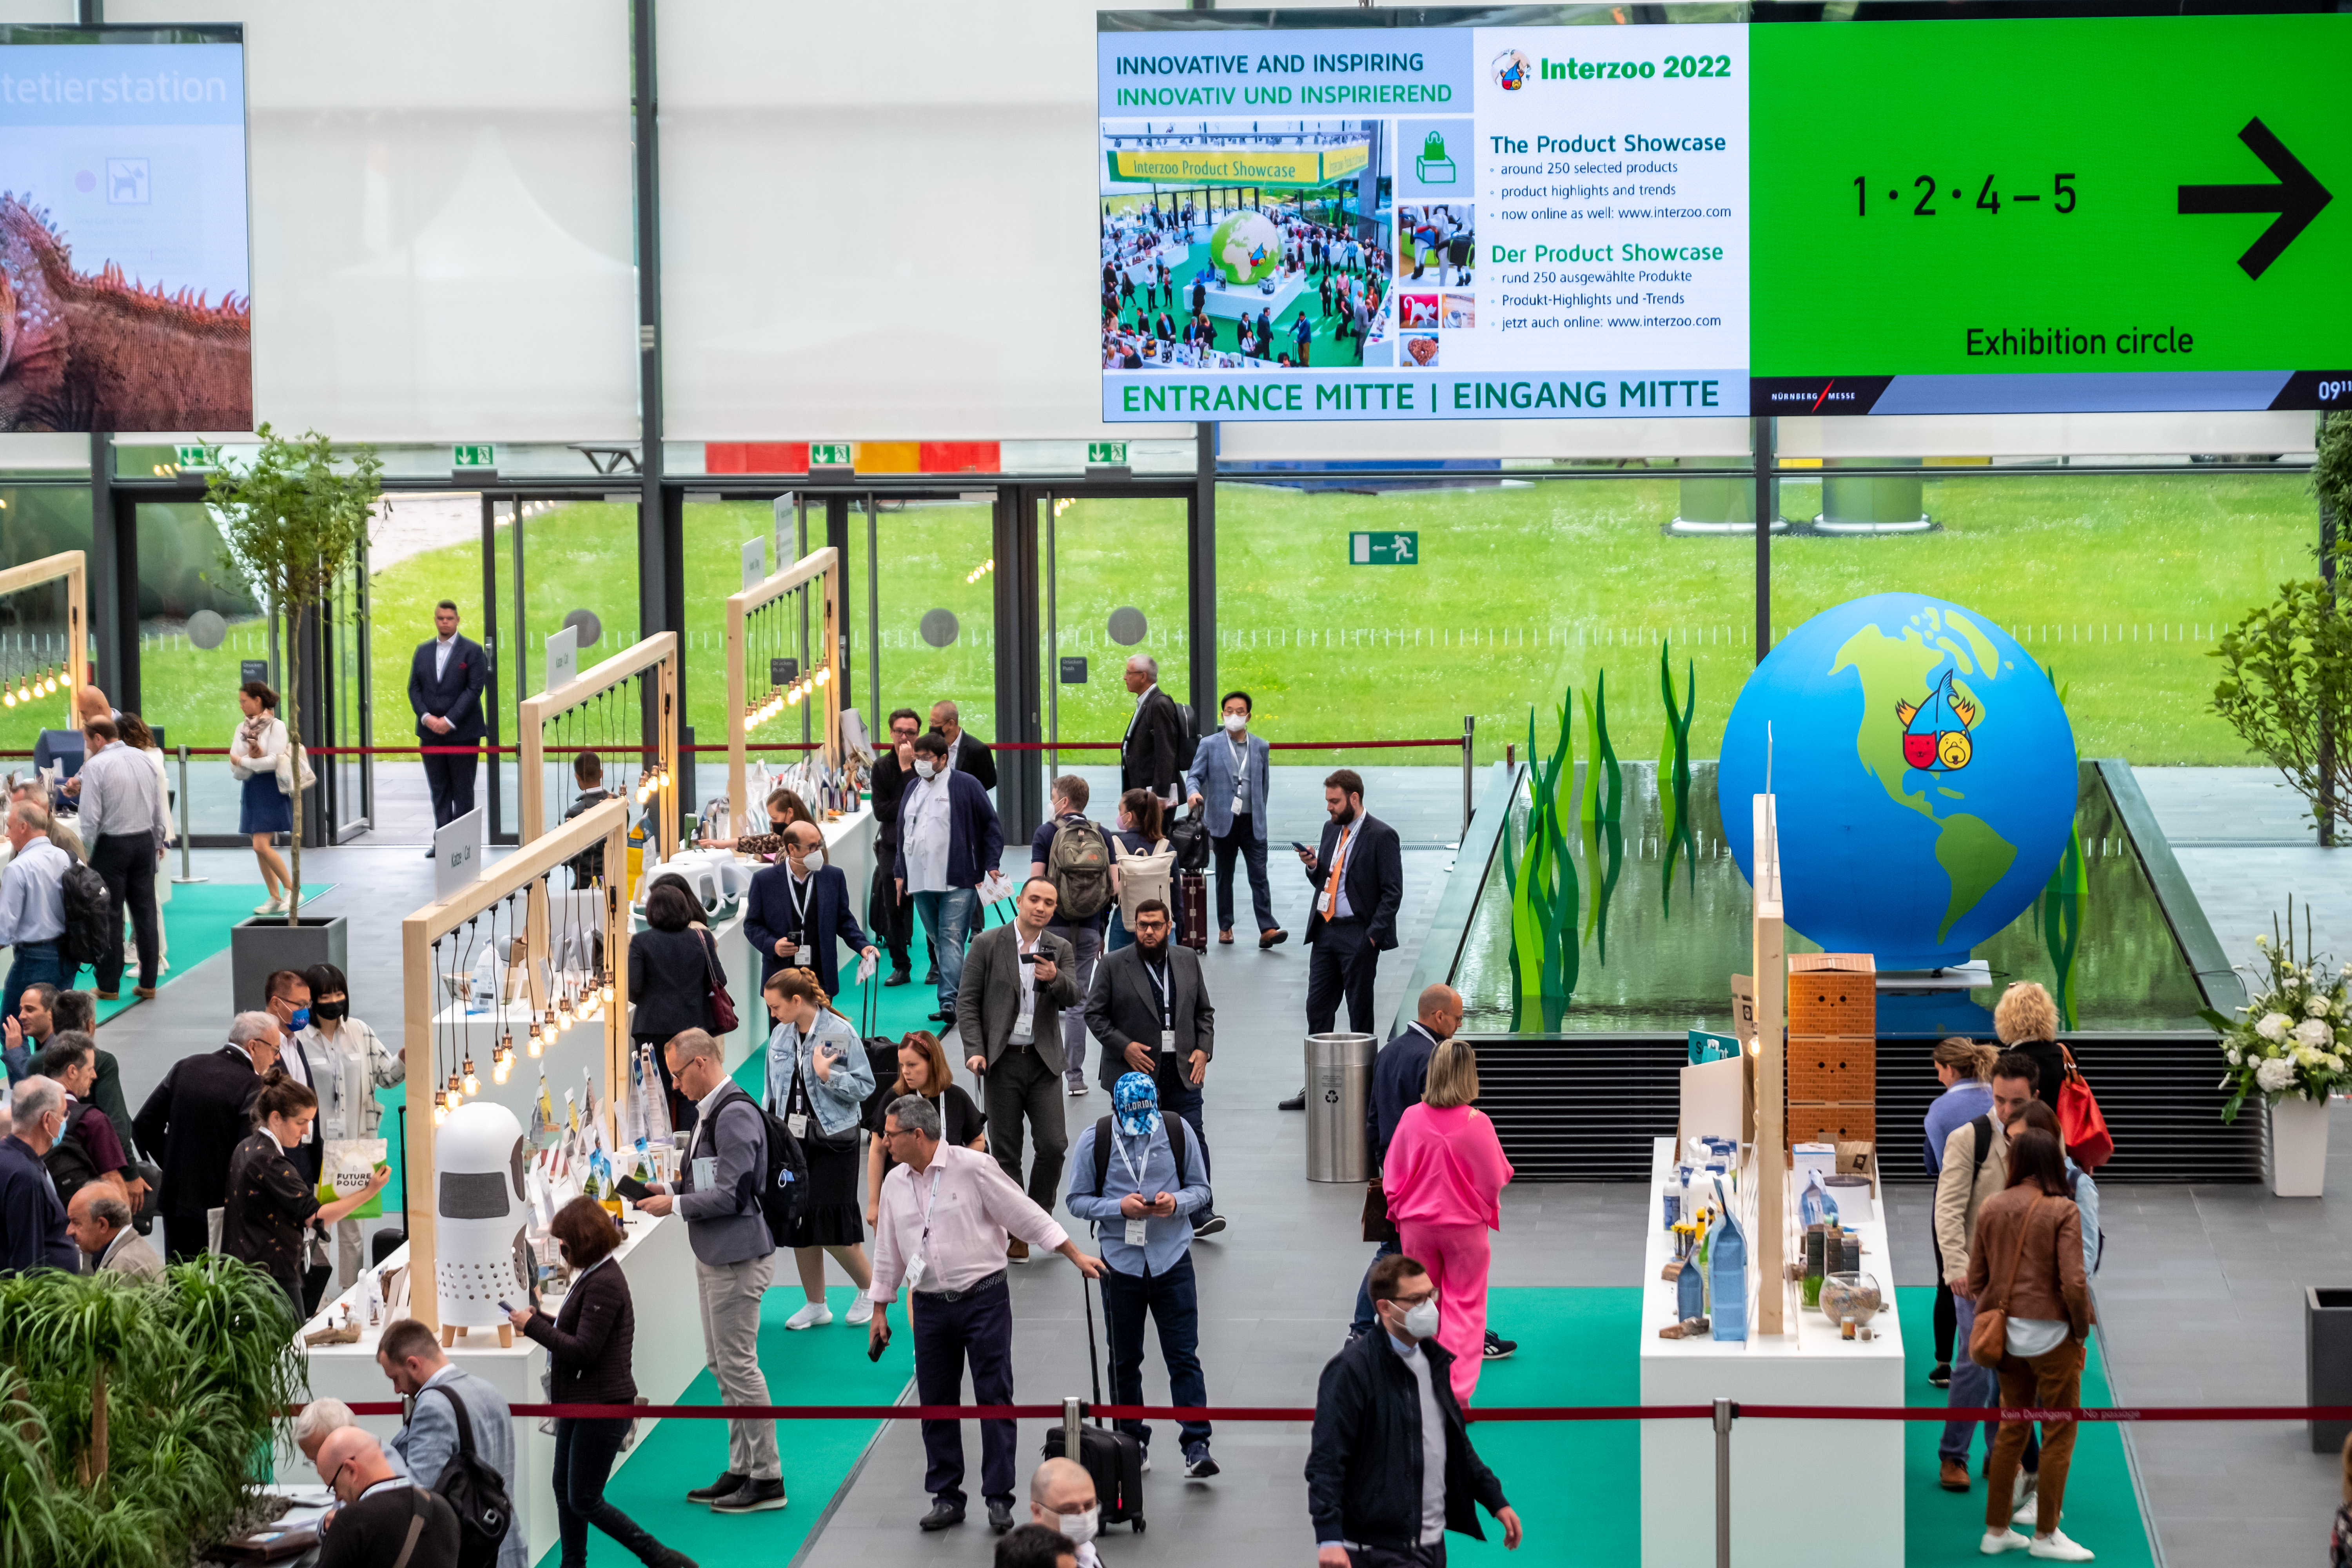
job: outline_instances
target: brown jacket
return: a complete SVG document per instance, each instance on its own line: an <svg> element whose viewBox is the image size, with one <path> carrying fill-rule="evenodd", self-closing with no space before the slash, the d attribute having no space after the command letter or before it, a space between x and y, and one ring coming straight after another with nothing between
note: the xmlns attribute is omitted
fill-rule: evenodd
<svg viewBox="0 0 2352 1568"><path fill-rule="evenodd" d="M2027 1183L1988 1197L1978 1213L1966 1288L1979 1310L2004 1307L2011 1318L2068 1321L2073 1342L2084 1342L2095 1318L2084 1269L2080 1212L2067 1196L2045 1197L2035 1184Z"/></svg>

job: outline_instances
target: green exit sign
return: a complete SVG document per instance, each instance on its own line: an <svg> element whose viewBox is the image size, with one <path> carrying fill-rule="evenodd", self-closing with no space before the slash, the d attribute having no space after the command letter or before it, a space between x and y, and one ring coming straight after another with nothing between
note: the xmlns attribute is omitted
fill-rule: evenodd
<svg viewBox="0 0 2352 1568"><path fill-rule="evenodd" d="M1123 440L1089 442L1087 446L1087 465L1090 467L1115 467L1123 468L1129 466L1129 443Z"/></svg>
<svg viewBox="0 0 2352 1568"><path fill-rule="evenodd" d="M497 466L494 444L461 444L453 446L452 467L458 469L494 469Z"/></svg>
<svg viewBox="0 0 2352 1568"><path fill-rule="evenodd" d="M813 443L810 447L810 465L813 468L851 468L853 464L853 446L848 443Z"/></svg>
<svg viewBox="0 0 2352 1568"><path fill-rule="evenodd" d="M1416 531L1357 531L1350 534L1349 561L1351 564L1372 565L1413 565L1419 563L1418 535Z"/></svg>
<svg viewBox="0 0 2352 1568"><path fill-rule="evenodd" d="M200 444L184 444L176 447L176 467L184 472L210 470L216 467L219 448Z"/></svg>

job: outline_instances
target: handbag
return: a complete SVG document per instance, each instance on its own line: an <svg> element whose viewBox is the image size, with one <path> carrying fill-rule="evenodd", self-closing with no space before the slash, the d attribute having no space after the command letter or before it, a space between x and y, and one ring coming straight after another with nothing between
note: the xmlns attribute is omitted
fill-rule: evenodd
<svg viewBox="0 0 2352 1568"><path fill-rule="evenodd" d="M725 1035L736 1029L740 1022L736 1008L727 986L724 973L717 960L714 941L706 930L702 938L706 952L706 970L710 987L710 1000L713 1017L713 1035Z"/></svg>
<svg viewBox="0 0 2352 1568"><path fill-rule="evenodd" d="M298 786L295 781L299 768L299 789L309 789L317 784L317 776L308 762L307 749L290 744L277 758L275 765L276 778L279 793L289 796L296 793Z"/></svg>
<svg viewBox="0 0 2352 1568"><path fill-rule="evenodd" d="M2039 1196L2031 1203L2020 1224L2020 1234L2008 1284L2000 1308L1978 1310L1973 1321L1968 1346L1969 1356L1976 1365L1997 1370L2006 1354L2006 1328L2009 1305L2031 1226L2032 1215L2042 1199Z"/></svg>
<svg viewBox="0 0 2352 1568"><path fill-rule="evenodd" d="M2112 1159L2116 1146L2095 1096L2074 1061L2070 1051L2062 1044L2060 1047L2063 1063L2063 1077L2058 1094L2056 1110L2066 1152L2085 1170L2093 1170Z"/></svg>
<svg viewBox="0 0 2352 1568"><path fill-rule="evenodd" d="M1375 1175L1367 1182L1361 1215L1361 1234L1363 1241L1401 1246L1401 1232L1390 1215L1381 1178Z"/></svg>

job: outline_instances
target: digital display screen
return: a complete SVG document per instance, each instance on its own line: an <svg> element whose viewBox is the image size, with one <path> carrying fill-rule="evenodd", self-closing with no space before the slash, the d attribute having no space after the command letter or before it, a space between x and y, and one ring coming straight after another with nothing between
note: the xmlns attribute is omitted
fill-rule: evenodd
<svg viewBox="0 0 2352 1568"><path fill-rule="evenodd" d="M253 427L244 52L236 28L94 29L0 26L0 431L240 432Z"/></svg>
<svg viewBox="0 0 2352 1568"><path fill-rule="evenodd" d="M1491 26L1495 11L1412 11L1390 26L1273 26L1276 13L1100 13L1097 140L1103 416L1109 421L1415 419L2352 407L2352 315L2332 281L2352 259L2352 218L2332 193L2352 184L2352 124L2336 104L2352 64L2352 16L2310 15ZM2066 60L2100 63L2054 86L2051 72Z"/></svg>

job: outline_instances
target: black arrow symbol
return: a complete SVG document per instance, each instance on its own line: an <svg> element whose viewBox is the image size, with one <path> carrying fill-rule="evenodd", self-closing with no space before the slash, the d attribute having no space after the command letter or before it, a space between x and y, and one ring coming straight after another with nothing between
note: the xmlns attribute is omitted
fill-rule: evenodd
<svg viewBox="0 0 2352 1568"><path fill-rule="evenodd" d="M2238 262L2251 279L2257 279L2332 200L2332 195L2257 117L2242 128L2239 137L2281 181L2274 184L2180 185L2177 190L2179 215L2273 213L2280 215Z"/></svg>

